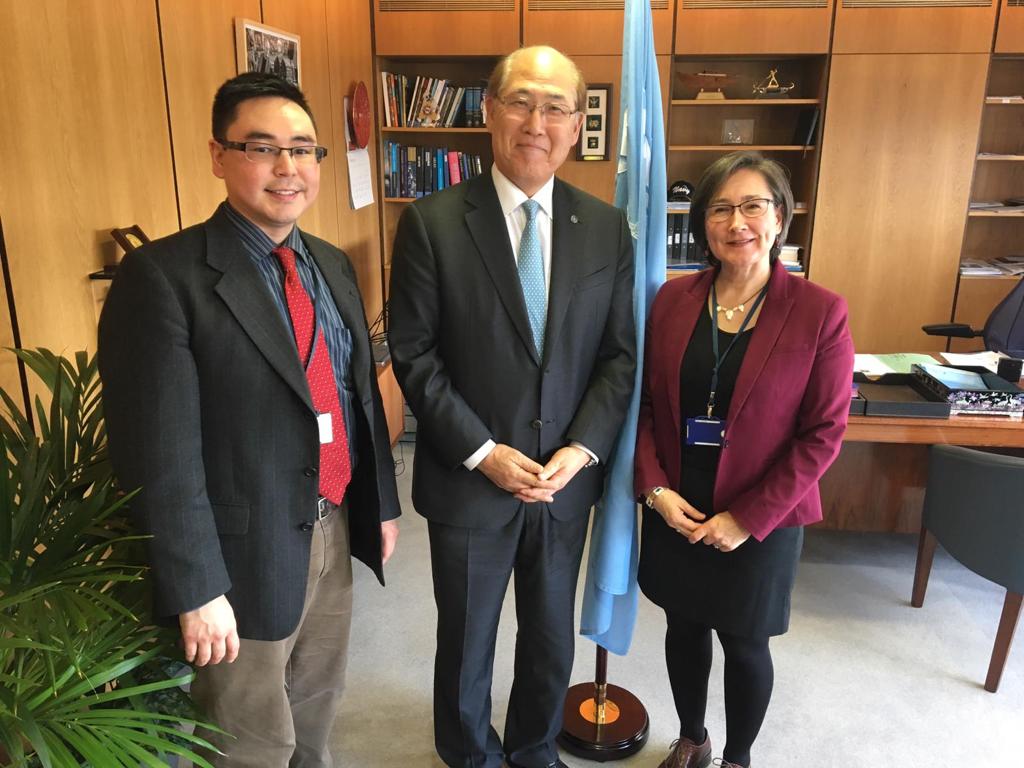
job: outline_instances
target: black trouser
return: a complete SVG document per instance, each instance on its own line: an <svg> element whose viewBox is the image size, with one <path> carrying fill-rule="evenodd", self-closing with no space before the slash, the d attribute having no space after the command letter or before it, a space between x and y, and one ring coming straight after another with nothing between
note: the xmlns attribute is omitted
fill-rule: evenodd
<svg viewBox="0 0 1024 768"><path fill-rule="evenodd" d="M725 656L725 702L727 739L723 753L724 760L743 766L750 766L750 751L762 724L772 693L774 674L768 638L746 638L717 631ZM682 618L670 611L666 611L668 622L665 644L667 666L675 704L680 721L680 735L698 743L704 741L708 683L712 662L712 640L710 628Z"/></svg>
<svg viewBox="0 0 1024 768"><path fill-rule="evenodd" d="M561 728L564 699L572 668L575 638L574 615L575 591L588 522L587 514L566 522L553 519L544 503L523 504L511 522L501 529L462 528L430 522L429 527L433 580L438 616L434 687L435 744L440 758L452 768L500 768L504 757L528 768L548 765L558 757L554 738ZM512 573L515 580L517 631L513 683L502 741L491 724L491 685L497 630L502 604Z"/></svg>

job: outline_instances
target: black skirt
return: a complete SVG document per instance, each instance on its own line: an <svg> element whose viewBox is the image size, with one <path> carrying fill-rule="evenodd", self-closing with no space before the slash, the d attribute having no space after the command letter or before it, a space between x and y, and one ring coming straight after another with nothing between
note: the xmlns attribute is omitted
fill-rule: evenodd
<svg viewBox="0 0 1024 768"><path fill-rule="evenodd" d="M802 527L776 529L761 542L751 537L732 552L722 552L702 543L692 544L681 534L668 526L657 512L644 507L638 579L642 591L652 602L693 622L742 637L766 637L786 633L789 623L791 596L803 540ZM713 360L710 341L711 323L707 312L703 313L686 348L680 372L682 418L705 415ZM683 446L680 488L674 489L698 510L711 516L715 509L713 493L720 448L706 446ZM722 366L716 400L715 416L727 413L739 368L754 328L740 336ZM719 349L727 347L734 335L720 332Z"/></svg>

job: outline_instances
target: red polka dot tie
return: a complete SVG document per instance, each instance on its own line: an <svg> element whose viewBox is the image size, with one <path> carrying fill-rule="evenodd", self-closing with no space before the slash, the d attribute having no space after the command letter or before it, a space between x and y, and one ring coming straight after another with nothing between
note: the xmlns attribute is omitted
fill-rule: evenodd
<svg viewBox="0 0 1024 768"><path fill-rule="evenodd" d="M351 477L351 466L347 433L331 361L323 333L314 333L316 325L314 307L297 273L294 250L282 246L272 250L284 270L284 292L294 331L299 358L304 368L313 404L318 414L330 413L333 440L320 444L319 494L336 504L340 504Z"/></svg>

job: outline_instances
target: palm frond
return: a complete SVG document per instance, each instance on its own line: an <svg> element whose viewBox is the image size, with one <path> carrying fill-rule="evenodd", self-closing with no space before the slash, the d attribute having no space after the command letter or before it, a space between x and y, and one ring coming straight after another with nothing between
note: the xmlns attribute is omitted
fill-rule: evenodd
<svg viewBox="0 0 1024 768"><path fill-rule="evenodd" d="M209 765L200 753L213 747L186 729L215 727L195 720L191 708L169 714L157 708L167 695L185 698L179 687L191 677L172 673L166 660L179 657L174 632L154 626L148 616L147 570L140 558L140 537L133 531L129 509L132 497L118 489L109 461L96 358L82 351L66 358L45 349L13 351L50 393L49 403L34 399L32 421L21 412L14 397L0 391L0 763L21 768L80 766L162 766L166 755L180 755L203 767Z"/></svg>

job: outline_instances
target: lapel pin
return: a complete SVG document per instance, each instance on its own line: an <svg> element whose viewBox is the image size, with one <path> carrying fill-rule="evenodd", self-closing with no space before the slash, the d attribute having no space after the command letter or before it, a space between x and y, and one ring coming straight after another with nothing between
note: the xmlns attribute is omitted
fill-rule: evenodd
<svg viewBox="0 0 1024 768"><path fill-rule="evenodd" d="M573 213L570 217L570 219L571 223L575 224L579 223L579 219L577 215Z"/></svg>

